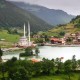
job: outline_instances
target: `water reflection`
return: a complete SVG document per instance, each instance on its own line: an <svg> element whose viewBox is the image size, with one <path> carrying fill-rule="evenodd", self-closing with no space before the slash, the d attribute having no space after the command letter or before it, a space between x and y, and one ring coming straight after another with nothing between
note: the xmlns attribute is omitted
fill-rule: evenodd
<svg viewBox="0 0 80 80"><path fill-rule="evenodd" d="M43 47L39 47L40 52L38 57L34 56L32 57L32 56L28 58L36 58L39 59L40 57L40 59L44 57L50 59L54 58L54 59L58 57L61 58L59 57L64 57L63 61L68 60L66 59L71 59L73 55L76 55L76 58L79 59L80 59L80 47L57 47L45 46L41 46ZM18 51L16 52L12 52L4 53L3 57L1 58L6 59L11 59L13 57L17 57L19 60L19 54L23 52L24 51ZM25 58L22 59L29 59L25 57Z"/></svg>

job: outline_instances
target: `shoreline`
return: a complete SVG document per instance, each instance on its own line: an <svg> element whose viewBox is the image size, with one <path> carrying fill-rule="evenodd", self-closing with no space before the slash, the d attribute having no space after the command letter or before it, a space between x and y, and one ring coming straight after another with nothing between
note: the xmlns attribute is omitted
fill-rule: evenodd
<svg viewBox="0 0 80 80"><path fill-rule="evenodd" d="M9 52L16 51L23 50L23 48L13 47L15 48L2 48L3 53L4 52L6 52L11 51Z"/></svg>
<svg viewBox="0 0 80 80"><path fill-rule="evenodd" d="M80 45L65 45L53 44L44 44L44 46L48 46L59 47L80 47Z"/></svg>
<svg viewBox="0 0 80 80"><path fill-rule="evenodd" d="M46 46L59 47L80 47L80 45L63 45L51 44L45 44L42 46ZM8 53L8 51L11 52L15 51L24 50L23 48L13 47L15 48L2 48L2 51L5 52L7 51Z"/></svg>
<svg viewBox="0 0 80 80"><path fill-rule="evenodd" d="M59 47L80 47L80 45L56 45Z"/></svg>

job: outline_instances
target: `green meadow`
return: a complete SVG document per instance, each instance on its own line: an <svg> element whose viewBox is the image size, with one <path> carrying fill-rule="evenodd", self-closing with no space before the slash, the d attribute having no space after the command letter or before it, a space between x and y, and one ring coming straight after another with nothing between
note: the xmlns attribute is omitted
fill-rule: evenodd
<svg viewBox="0 0 80 80"><path fill-rule="evenodd" d="M20 37L19 35L14 34L10 34L6 31L8 30L0 30L0 47L11 47L12 45L13 44L17 42L18 42L18 41ZM4 40L3 41L3 39L4 39Z"/></svg>
<svg viewBox="0 0 80 80"><path fill-rule="evenodd" d="M9 42L14 43L18 41L20 37L19 35L14 34L10 34L5 30L1 30L0 33L0 40L3 39L5 39L6 42Z"/></svg>
<svg viewBox="0 0 80 80"><path fill-rule="evenodd" d="M61 75L57 75L47 76L41 76L30 79L32 80L69 80L68 77L68 76L64 74L59 74ZM75 73L71 74L71 79L70 80L80 80L80 73Z"/></svg>

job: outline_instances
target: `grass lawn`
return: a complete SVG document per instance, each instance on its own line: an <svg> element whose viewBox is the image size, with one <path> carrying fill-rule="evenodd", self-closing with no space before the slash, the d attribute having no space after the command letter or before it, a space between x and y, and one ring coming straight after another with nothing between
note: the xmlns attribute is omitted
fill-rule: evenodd
<svg viewBox="0 0 80 80"><path fill-rule="evenodd" d="M4 41L0 41L0 48L1 47L11 47L12 45L13 44L19 41L20 36L15 34L16 35L12 34L10 34L6 31L8 30L1 30L0 33L0 40L2 39L6 39Z"/></svg>
<svg viewBox="0 0 80 80"><path fill-rule="evenodd" d="M18 41L20 37L19 35L7 34L9 33L5 30L1 30L3 31L0 31L0 39L5 39L5 41L14 43Z"/></svg>
<svg viewBox="0 0 80 80"><path fill-rule="evenodd" d="M42 76L30 79L33 80L69 80L67 75L61 74L63 75L59 75L47 76ZM71 80L80 80L79 78L80 78L79 75L80 77L80 74L78 73L74 74L76 73L72 74L71 75Z"/></svg>

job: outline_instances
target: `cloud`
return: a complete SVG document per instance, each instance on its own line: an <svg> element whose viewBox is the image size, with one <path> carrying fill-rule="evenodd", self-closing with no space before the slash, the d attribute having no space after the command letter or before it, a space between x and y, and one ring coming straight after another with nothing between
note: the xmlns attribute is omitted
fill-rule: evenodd
<svg viewBox="0 0 80 80"><path fill-rule="evenodd" d="M69 14L78 15L80 14L80 0L11 0L14 1L21 1L33 4L37 4L40 5L53 9L60 9L65 11L69 13Z"/></svg>

